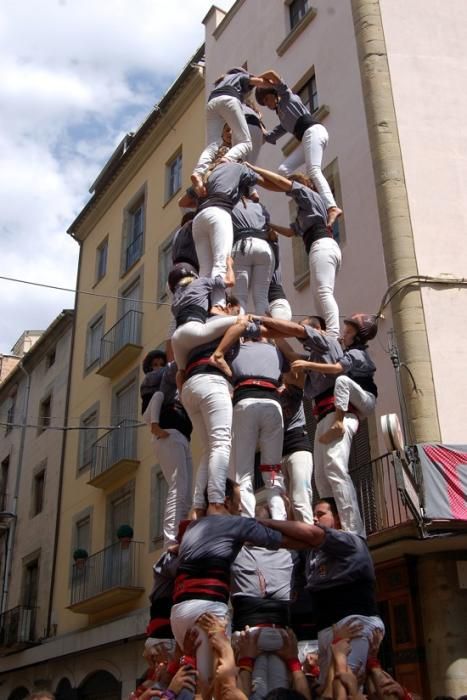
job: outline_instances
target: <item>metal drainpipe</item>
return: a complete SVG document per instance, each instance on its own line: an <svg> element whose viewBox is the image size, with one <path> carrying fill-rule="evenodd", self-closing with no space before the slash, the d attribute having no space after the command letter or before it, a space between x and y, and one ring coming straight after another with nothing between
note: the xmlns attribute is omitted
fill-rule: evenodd
<svg viewBox="0 0 467 700"><path fill-rule="evenodd" d="M386 269L389 284L407 275L418 274L418 270L396 117L379 0L352 0L352 10L362 87L374 174ZM438 442L441 438L422 297L419 289L412 287L397 295L391 304L393 319L401 359L411 370L418 390L414 391L410 378L406 373L402 376L403 388L411 434L415 442Z"/></svg>
<svg viewBox="0 0 467 700"><path fill-rule="evenodd" d="M7 608L9 587L13 558L13 551L17 520L17 508L23 460L28 410L31 380L31 376L24 368L22 361L17 365L26 376L26 390L25 394L23 412L20 443L18 457L15 487L11 512L13 518L8 530L7 546L4 575L3 580L1 606L1 613L4 613Z"/></svg>

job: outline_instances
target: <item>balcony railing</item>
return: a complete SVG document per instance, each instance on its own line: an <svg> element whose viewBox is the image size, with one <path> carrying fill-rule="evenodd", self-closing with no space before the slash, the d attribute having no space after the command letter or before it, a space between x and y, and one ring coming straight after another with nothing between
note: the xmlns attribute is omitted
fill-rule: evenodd
<svg viewBox="0 0 467 700"><path fill-rule="evenodd" d="M119 427L107 432L93 444L90 477L89 483L99 488L106 488L114 484L116 479L123 475L127 475L136 470L139 464L137 457L137 421L125 420L120 423Z"/></svg>
<svg viewBox="0 0 467 700"><path fill-rule="evenodd" d="M73 565L70 609L75 612L91 614L116 605L138 598L144 590L141 584L140 575L140 564L142 547L143 543L131 541L126 543L119 542L108 547L85 559L80 560Z"/></svg>
<svg viewBox="0 0 467 700"><path fill-rule="evenodd" d="M128 310L119 320L102 338L101 342L98 374L111 378L115 376L127 365L138 356L142 348L141 341L142 317L143 313L135 310Z"/></svg>
<svg viewBox="0 0 467 700"><path fill-rule="evenodd" d="M36 611L35 607L18 606L5 612L0 615L0 648L5 650L10 649L19 649L34 643L34 637L35 615Z"/></svg>
<svg viewBox="0 0 467 700"><path fill-rule="evenodd" d="M391 454L386 454L352 470L351 474L357 493L360 508L368 536L369 535L406 522L412 520L412 515L404 503L396 482L396 475Z"/></svg>

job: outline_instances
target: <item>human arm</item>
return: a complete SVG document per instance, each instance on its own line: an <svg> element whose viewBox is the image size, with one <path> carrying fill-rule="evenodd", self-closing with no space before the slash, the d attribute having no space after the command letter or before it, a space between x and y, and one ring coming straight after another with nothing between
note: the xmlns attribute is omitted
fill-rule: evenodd
<svg viewBox="0 0 467 700"><path fill-rule="evenodd" d="M265 71L257 76L258 78L262 79L268 83L270 85L271 83L275 84L283 82L280 76L277 72L272 69L267 69L269 70Z"/></svg>
<svg viewBox="0 0 467 700"><path fill-rule="evenodd" d="M275 191L289 192L292 188L292 181L274 172L255 165L248 164L248 167L259 175L261 179L257 182L267 189L269 185L273 185L278 189Z"/></svg>
<svg viewBox="0 0 467 700"><path fill-rule="evenodd" d="M281 124L277 124L272 130L268 131L265 129L263 129L263 134L265 142L275 144L277 140L287 133L287 131Z"/></svg>
<svg viewBox="0 0 467 700"><path fill-rule="evenodd" d="M291 369L294 371L300 370L311 371L317 372L323 374L335 375L339 375L343 373L343 369L341 364L339 362L334 364L329 363L319 363L311 361L305 360L296 360L292 362Z"/></svg>
<svg viewBox="0 0 467 700"><path fill-rule="evenodd" d="M260 630L251 631L248 626L240 633L236 648L237 664L239 668L237 682L238 687L249 697L251 693L252 681L252 673L254 664L259 652L257 643Z"/></svg>
<svg viewBox="0 0 467 700"><path fill-rule="evenodd" d="M233 287L235 284L235 275L233 267L233 260L231 256L228 256L226 260L227 271L224 277L225 287Z"/></svg>
<svg viewBox="0 0 467 700"><path fill-rule="evenodd" d="M263 316L261 319L261 324L271 330L279 332L284 336L299 338L306 338L307 336L306 330L302 324L290 321ZM287 360L288 358L286 354Z"/></svg>
<svg viewBox="0 0 467 700"><path fill-rule="evenodd" d="M281 352L289 363L294 362L292 361L303 359L303 355L295 351L287 341L283 338L279 338L276 342L276 345Z"/></svg>
<svg viewBox="0 0 467 700"><path fill-rule="evenodd" d="M307 545L310 548L318 547L324 542L325 536L325 531L320 527L297 521L287 521L271 520L267 519L260 522L268 528L278 531L284 536Z"/></svg>
<svg viewBox="0 0 467 700"><path fill-rule="evenodd" d="M280 225L274 224L270 224L270 227L279 234L288 237L293 237L295 234L294 230L290 227L285 227Z"/></svg>
<svg viewBox="0 0 467 700"><path fill-rule="evenodd" d="M280 632L283 642L282 648L277 651L277 656L283 660L292 676L292 681L293 689L302 694L308 700L312 700L306 676L302 669L301 665L298 658L298 647L297 640L294 633L291 629L285 630L281 629Z"/></svg>

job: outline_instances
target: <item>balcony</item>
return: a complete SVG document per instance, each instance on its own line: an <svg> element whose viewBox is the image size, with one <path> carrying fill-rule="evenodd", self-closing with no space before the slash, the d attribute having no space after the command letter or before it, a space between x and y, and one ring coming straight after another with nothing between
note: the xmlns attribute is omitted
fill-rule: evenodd
<svg viewBox="0 0 467 700"><path fill-rule="evenodd" d="M119 427L107 432L93 444L89 484L97 488L104 489L111 487L123 476L127 477L135 472L140 462L137 458L137 421L125 420L120 423Z"/></svg>
<svg viewBox="0 0 467 700"><path fill-rule="evenodd" d="M106 548L84 560L78 561L73 565L70 610L77 613L86 614L93 614L120 604L135 600L141 596L145 589L141 586L140 573L140 564L142 547L143 543L131 541L127 543L116 543Z"/></svg>
<svg viewBox="0 0 467 700"><path fill-rule="evenodd" d="M0 650L4 653L11 651L17 651L26 648L35 643L34 637L35 617L36 609L32 607L18 606L7 611L0 615Z"/></svg>
<svg viewBox="0 0 467 700"><path fill-rule="evenodd" d="M405 504L399 488L395 466L391 454L386 454L373 460L369 463L353 469L351 474L357 493L360 509L368 536L413 520L412 513Z"/></svg>
<svg viewBox="0 0 467 700"><path fill-rule="evenodd" d="M141 351L142 347L141 342L142 312L134 310L128 310L121 318L102 338L101 342L99 368L97 373L108 378L113 378L117 375L130 363L137 358Z"/></svg>

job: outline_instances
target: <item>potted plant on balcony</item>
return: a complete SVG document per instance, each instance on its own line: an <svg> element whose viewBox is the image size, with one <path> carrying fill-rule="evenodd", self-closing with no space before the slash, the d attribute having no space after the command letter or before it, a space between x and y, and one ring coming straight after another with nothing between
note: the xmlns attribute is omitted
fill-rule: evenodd
<svg viewBox="0 0 467 700"><path fill-rule="evenodd" d="M89 556L87 551L82 548L76 548L73 553L73 559L75 563L77 569L84 569L86 563Z"/></svg>

